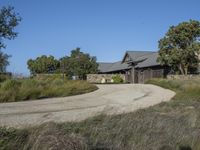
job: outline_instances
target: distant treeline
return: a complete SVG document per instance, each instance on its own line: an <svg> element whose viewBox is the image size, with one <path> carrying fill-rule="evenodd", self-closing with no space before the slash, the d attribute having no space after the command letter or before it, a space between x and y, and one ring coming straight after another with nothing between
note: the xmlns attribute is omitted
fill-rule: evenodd
<svg viewBox="0 0 200 150"><path fill-rule="evenodd" d="M43 55L34 59L29 59L27 62L28 68L30 71L31 75L42 74L62 73L66 75L70 78L71 78L74 76L78 77L80 79L86 79L86 74L92 73L96 73L98 70L98 65L96 61L96 57L92 56L89 55L89 54L81 52L80 49L81 48L77 48L73 50L72 50L70 56L65 56L61 58L58 60L53 56L49 56Z"/></svg>

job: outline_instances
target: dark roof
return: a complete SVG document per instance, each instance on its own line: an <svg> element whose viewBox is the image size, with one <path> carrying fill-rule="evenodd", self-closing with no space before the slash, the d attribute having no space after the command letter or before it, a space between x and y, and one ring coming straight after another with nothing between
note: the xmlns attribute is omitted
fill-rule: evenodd
<svg viewBox="0 0 200 150"><path fill-rule="evenodd" d="M113 63L113 64L109 69L108 71L111 72L113 71L124 70L131 68L131 66L130 65L126 63L123 63L120 61L118 62Z"/></svg>
<svg viewBox="0 0 200 150"><path fill-rule="evenodd" d="M108 72L112 72L116 71L125 70L131 68L131 66L130 65L126 63L123 63L120 61L113 63L97 63L99 64L98 68L99 72L104 73Z"/></svg>
<svg viewBox="0 0 200 150"><path fill-rule="evenodd" d="M138 60L138 58L143 56L146 55L154 53L155 52L149 51L126 51L125 55L124 56L122 61L124 62L125 57L128 55L129 55L132 61L136 61L137 58Z"/></svg>
<svg viewBox="0 0 200 150"><path fill-rule="evenodd" d="M129 55L131 59L132 62L136 64L135 68L141 68L153 66L156 66L161 65L157 62L158 52L148 51L127 51L124 56L123 60L118 62L112 63L99 63L99 67L98 68L100 73L112 72L122 70L130 69L132 67L126 62L124 62L126 56Z"/></svg>
<svg viewBox="0 0 200 150"><path fill-rule="evenodd" d="M113 64L114 63L109 63L99 62L101 63L97 63L99 64L98 68L99 72L107 72L109 69Z"/></svg>
<svg viewBox="0 0 200 150"><path fill-rule="evenodd" d="M153 53L146 55L143 56L138 58L137 60L144 60L142 61L135 66L137 68L141 68L153 66L157 66L160 65L157 61L158 53L157 52L153 52Z"/></svg>

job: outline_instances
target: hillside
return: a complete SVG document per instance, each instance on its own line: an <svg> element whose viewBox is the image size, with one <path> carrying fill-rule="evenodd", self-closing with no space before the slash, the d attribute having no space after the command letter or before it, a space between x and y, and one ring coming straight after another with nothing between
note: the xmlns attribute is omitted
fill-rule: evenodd
<svg viewBox="0 0 200 150"><path fill-rule="evenodd" d="M44 124L38 127L22 129L11 129L1 128L0 133L0 145L1 149L32 149L36 150L57 149L72 149L76 150L80 149L111 150L109 149L120 150L127 150L131 149L136 150L199 150L200 148L200 81L189 81L167 80L161 79L159 80L154 80L148 81L148 83L155 84L176 91L176 96L169 102L165 102L149 108L126 114L111 116L107 116L103 115L88 119L79 123L64 123L60 124L50 123Z"/></svg>

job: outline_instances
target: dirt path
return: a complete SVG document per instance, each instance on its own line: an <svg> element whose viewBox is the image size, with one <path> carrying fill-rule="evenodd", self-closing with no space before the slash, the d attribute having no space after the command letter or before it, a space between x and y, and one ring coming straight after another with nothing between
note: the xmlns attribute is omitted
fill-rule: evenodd
<svg viewBox="0 0 200 150"><path fill-rule="evenodd" d="M24 127L42 124L42 123L52 121L58 122L75 121L79 121L102 113L111 114L115 114L129 112L134 111L141 108L145 108L159 103L163 101L168 101L176 94L172 91L168 90L153 85L133 84L125 84L121 85L98 85L99 90L91 93L81 95L62 98L55 98L23 102L7 103L0 103L0 126L20 127Z"/></svg>

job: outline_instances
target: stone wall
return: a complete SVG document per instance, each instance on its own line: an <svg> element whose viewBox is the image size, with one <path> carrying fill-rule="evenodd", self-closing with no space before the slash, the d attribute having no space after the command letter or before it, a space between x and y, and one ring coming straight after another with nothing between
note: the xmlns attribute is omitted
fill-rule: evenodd
<svg viewBox="0 0 200 150"><path fill-rule="evenodd" d="M118 75L122 78L125 83L125 74L88 74L87 77L87 81L91 83L113 83L112 77Z"/></svg>
<svg viewBox="0 0 200 150"><path fill-rule="evenodd" d="M197 75L167 75L167 79L174 79L187 80L191 79L200 80L200 75L199 74Z"/></svg>

